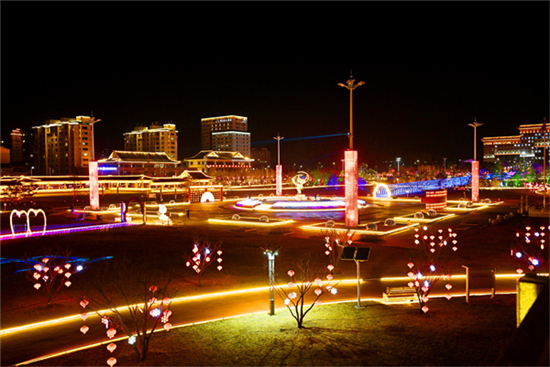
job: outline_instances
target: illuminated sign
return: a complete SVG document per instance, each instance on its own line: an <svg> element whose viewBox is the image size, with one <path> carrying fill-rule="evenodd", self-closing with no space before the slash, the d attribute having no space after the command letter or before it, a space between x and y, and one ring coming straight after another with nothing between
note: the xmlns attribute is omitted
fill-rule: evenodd
<svg viewBox="0 0 550 367"><path fill-rule="evenodd" d="M116 171L117 169L117 167L114 167L104 166L102 167L98 167L98 170L101 171Z"/></svg>

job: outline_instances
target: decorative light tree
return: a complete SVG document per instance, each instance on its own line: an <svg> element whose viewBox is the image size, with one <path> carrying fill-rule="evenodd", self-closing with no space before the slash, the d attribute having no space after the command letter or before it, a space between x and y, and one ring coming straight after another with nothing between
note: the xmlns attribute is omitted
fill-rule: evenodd
<svg viewBox="0 0 550 367"><path fill-rule="evenodd" d="M147 268L147 265L133 263L127 260L122 260L99 274L92 283L92 288L80 302L80 306L84 309L81 317L84 321L88 318L87 307L97 314L105 328L107 337L111 340L119 331L128 336L128 342L134 349L137 363L146 359L152 336L160 323L167 332L171 329L173 325L168 321L172 313L170 307L172 302L168 290L171 278L162 277L155 268ZM111 342L106 348L112 353L117 345ZM90 330L87 325L83 325L80 330L84 335ZM106 362L111 366L117 363L116 358L112 357ZM121 299L123 300L125 306L117 307ZM109 314L102 312L97 310L108 310ZM154 284L163 284L159 288Z"/></svg>
<svg viewBox="0 0 550 367"><path fill-rule="evenodd" d="M23 260L29 267L26 271L27 277L33 283L36 290L45 290L47 297L47 306L50 307L54 296L59 290L65 287L70 287L72 283L70 279L72 275L84 269L84 263L85 259L73 258L69 256L62 256L46 255L44 256L39 256Z"/></svg>
<svg viewBox="0 0 550 367"><path fill-rule="evenodd" d="M195 239L191 255L189 255L185 264L187 268L192 268L198 276L198 284L200 288L202 285L202 277L207 267L213 263L217 263L216 269L220 272L224 267L220 264L223 260L221 257L222 253L221 246L221 242L217 243L212 243Z"/></svg>
<svg viewBox="0 0 550 367"><path fill-rule="evenodd" d="M440 279L447 280L451 280L451 273L449 267L449 263L452 254L458 250L457 243L457 235L450 227L446 230L440 229L433 233L430 232L427 226L423 226L422 231L415 227L414 242L416 246L416 251L411 251L411 260L407 265L409 269L408 275L410 279L408 286L415 289L418 298L421 314L428 312L429 309L426 304L429 298L429 294ZM449 292L452 288L452 284L448 283L444 286ZM452 294L448 293L446 297L450 299Z"/></svg>
<svg viewBox="0 0 550 367"><path fill-rule="evenodd" d="M287 274L290 278L290 282L285 286L278 286L274 289L281 298L295 320L299 329L304 328L303 323L306 316L313 307L321 304L320 297L324 292L322 288L323 281L320 277L316 277L313 281L309 281L312 277L310 273L310 257L305 257L300 260L300 269L301 273L300 278L301 283L296 283L296 274L293 270L289 270ZM337 294L336 284L330 284L333 277L330 273L326 275L328 281L324 289L332 294ZM306 304L306 296L312 288L315 288L313 292L314 294L313 299L310 304Z"/></svg>
<svg viewBox="0 0 550 367"><path fill-rule="evenodd" d="M541 269L548 272L549 251L547 241L549 227L541 226L537 228L533 228L530 226L526 226L525 231L521 233L519 232L516 233L516 242L511 249L511 255L518 263L517 274L530 273L536 273L541 271Z"/></svg>
<svg viewBox="0 0 550 367"><path fill-rule="evenodd" d="M350 230L344 230L340 231L335 229L329 229L327 230L321 230L322 235L324 236L325 242L325 254L329 259L329 265L334 269L338 267L340 262L342 253L345 247L351 245L353 241L353 237L355 233Z"/></svg>

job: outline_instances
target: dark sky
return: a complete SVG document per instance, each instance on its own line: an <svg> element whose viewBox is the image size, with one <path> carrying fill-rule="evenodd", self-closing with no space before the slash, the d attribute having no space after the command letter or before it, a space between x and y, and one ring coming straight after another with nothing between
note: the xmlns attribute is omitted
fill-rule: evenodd
<svg viewBox="0 0 550 367"><path fill-rule="evenodd" d="M101 120L95 130L96 148L123 149L123 133L132 130L136 125L172 121L179 131L179 159L195 154L200 148L200 118L231 114L248 116L253 146L266 147L276 153L275 137L278 132L287 139L349 132L349 92L336 84L348 80L352 68L354 79L366 82L354 92L354 146L361 161L371 165L400 156L404 159L465 160L473 157L473 129L467 125L476 117L479 123L478 137L516 134L519 124L540 123L549 113L549 2L131 2L1 2L2 140L13 127L28 129L50 119L92 114ZM348 144L347 136L281 141L281 158L284 164L340 161Z"/></svg>

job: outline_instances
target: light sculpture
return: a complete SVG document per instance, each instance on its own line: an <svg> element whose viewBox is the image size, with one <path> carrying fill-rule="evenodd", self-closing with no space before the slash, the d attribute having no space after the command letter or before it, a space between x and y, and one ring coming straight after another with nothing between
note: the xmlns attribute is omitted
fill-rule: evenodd
<svg viewBox="0 0 550 367"><path fill-rule="evenodd" d="M42 214L44 219L42 234L43 235L45 234L47 226L47 221L45 212L41 209L36 209L32 208L27 211L23 210L20 211L15 209L10 213L10 226L13 238L16 236L14 228L13 219L14 213L19 219L22 215L26 215L26 228L25 237L32 235L32 230L30 220L30 214L34 214L36 217L38 214Z"/></svg>
<svg viewBox="0 0 550 367"><path fill-rule="evenodd" d="M309 183L309 176L307 172L299 171L297 175L292 178L292 181L296 187L299 196L302 194L303 187L308 181Z"/></svg>

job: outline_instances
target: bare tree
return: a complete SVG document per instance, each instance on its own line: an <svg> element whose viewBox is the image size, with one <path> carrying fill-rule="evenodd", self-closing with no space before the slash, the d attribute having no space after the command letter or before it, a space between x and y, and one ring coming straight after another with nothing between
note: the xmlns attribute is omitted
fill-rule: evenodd
<svg viewBox="0 0 550 367"><path fill-rule="evenodd" d="M322 288L323 282L321 278L317 277L311 281L314 276L310 268L311 257L307 256L300 259L299 266L300 275L298 279L299 283L296 280L296 273L291 269L287 273L291 281L285 286L278 285L274 288L283 301L296 321L299 329L304 328L303 323L306 316L315 305L321 305L319 299L324 292ZM326 291L336 294L337 290L335 286L331 284L329 280L325 286ZM312 288L314 288L312 300L306 300L306 296ZM328 274L327 278L332 279L332 275Z"/></svg>
<svg viewBox="0 0 550 367"><path fill-rule="evenodd" d="M124 259L107 265L101 276L93 279L89 295L84 296L80 306L91 308L100 316L107 329L107 337L112 338L119 330L129 337L128 341L133 347L137 362L146 360L153 333L161 323L167 331L171 328L169 318L172 312L170 308L171 302L169 287L171 276L164 276L156 269L150 267L146 264L140 264ZM99 313L101 309L108 309L113 315ZM87 329L86 325L82 331L84 334Z"/></svg>
<svg viewBox="0 0 550 367"><path fill-rule="evenodd" d="M329 259L329 265L332 265L333 269L338 267L341 259L342 253L345 247L351 245L353 241L353 237L355 233L350 230L338 230L333 228L326 230L320 230L325 240L325 254Z"/></svg>

